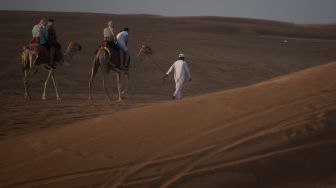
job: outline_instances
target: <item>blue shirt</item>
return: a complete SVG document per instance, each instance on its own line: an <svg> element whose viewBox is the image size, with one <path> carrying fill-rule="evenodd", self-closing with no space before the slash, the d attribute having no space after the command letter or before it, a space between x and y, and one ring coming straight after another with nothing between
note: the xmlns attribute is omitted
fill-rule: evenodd
<svg viewBox="0 0 336 188"><path fill-rule="evenodd" d="M45 44L47 42L48 36L48 28L47 27L43 27L41 31L39 37L40 35L40 44Z"/></svg>

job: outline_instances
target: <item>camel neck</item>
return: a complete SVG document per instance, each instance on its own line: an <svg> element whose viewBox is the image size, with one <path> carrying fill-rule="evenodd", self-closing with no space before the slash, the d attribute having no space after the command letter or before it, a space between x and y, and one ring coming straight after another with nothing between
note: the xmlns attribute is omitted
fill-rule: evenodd
<svg viewBox="0 0 336 188"><path fill-rule="evenodd" d="M75 55L75 51L70 49L69 47L68 47L64 54L64 61L67 61L69 64L71 62L74 55Z"/></svg>
<svg viewBox="0 0 336 188"><path fill-rule="evenodd" d="M138 64L142 62L145 56L141 51L138 55L131 59L131 64Z"/></svg>

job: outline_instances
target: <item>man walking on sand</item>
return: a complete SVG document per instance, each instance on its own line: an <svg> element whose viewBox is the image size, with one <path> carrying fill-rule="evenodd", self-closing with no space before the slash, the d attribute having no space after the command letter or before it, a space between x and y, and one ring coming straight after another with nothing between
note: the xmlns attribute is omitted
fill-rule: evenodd
<svg viewBox="0 0 336 188"><path fill-rule="evenodd" d="M187 77L190 80L188 81L192 81L189 69L187 63L186 63L184 54L180 53L182 54L179 54L179 60L178 60L175 62L174 63L167 72L165 78L173 71L174 71L174 78L176 86L176 88L172 98L173 100L182 98L182 91L184 83Z"/></svg>

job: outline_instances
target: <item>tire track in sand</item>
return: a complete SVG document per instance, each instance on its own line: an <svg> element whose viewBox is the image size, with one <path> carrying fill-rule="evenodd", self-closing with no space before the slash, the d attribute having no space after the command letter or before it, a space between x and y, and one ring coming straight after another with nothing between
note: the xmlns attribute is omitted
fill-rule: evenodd
<svg viewBox="0 0 336 188"><path fill-rule="evenodd" d="M264 128L261 128L262 132L257 129L254 133L250 133L251 136L247 140L243 140L243 143L248 142L249 142L264 136L268 136L289 130L293 130L293 129L302 127L307 128L312 128L315 124L307 126L306 125L313 122L320 121L324 120L326 118L312 118L308 120L302 121L300 118L307 116L315 115L329 110L330 109L334 109L334 104L330 104L318 110L316 110L306 113L298 114L294 116L289 118L285 121L277 122L271 124L273 125L268 125L269 129L265 131ZM190 152L184 153L183 154L166 157L153 162L152 166L162 163L176 160L177 161L187 157L197 157L194 160L198 159L197 156L201 157L205 155L204 150L198 149ZM164 174L160 174L156 176L151 176L147 178L145 177L132 180L123 184L123 186L128 185L132 185L148 183L155 181L164 176ZM206 152L210 152L217 148L223 148L222 144L215 144L207 147L208 151ZM233 144L232 148L228 148L228 150L238 146L242 143L237 143L238 145ZM201 151L197 153L197 151ZM285 139L288 140L288 138Z"/></svg>
<svg viewBox="0 0 336 188"><path fill-rule="evenodd" d="M310 96L302 97L295 99L291 100L288 102L274 107L247 113L242 115L243 117L238 119L236 118L215 124L210 127L209 130L205 131L200 134L191 137L181 142L181 144L185 144L204 136L220 130L226 127L232 126L237 123L241 123L247 121L256 117L261 116L288 106L295 105L306 102L313 99L320 98L324 98L329 95L332 95L336 91L331 91L327 93L322 93L317 94L315 93ZM125 169L125 171L121 171L119 175L115 178L112 178L105 182L101 187L116 188L123 184L125 180L152 163L154 161L160 156L160 152L151 156L144 160L144 162L136 164L132 167ZM172 149L177 146L173 146L167 147L166 151ZM224 127L220 125L225 125Z"/></svg>
<svg viewBox="0 0 336 188"><path fill-rule="evenodd" d="M336 140L325 140L327 141L316 142L308 144L301 145L293 147L281 149L256 155L254 155L244 158L227 162L218 163L213 165L204 166L191 171L183 175L185 176L182 177L189 176L196 176L200 174L209 173L233 166L239 165L255 161L262 159L269 158L274 156L283 154L291 152L315 147L325 145L331 144L335 144ZM164 176L162 175L157 175L155 176L147 177L135 180L125 183L122 185L123 187L140 185L143 184L147 184L156 181Z"/></svg>
<svg viewBox="0 0 336 188"><path fill-rule="evenodd" d="M245 143L250 142L254 140L264 136L268 136L282 131L292 129L302 125L306 125L308 123L304 122L303 123L299 122L300 123L295 123L289 126L279 127L273 127L268 130L261 131L256 133L237 141L223 147L218 147L214 149L200 157L184 165L176 172L163 178L164 180L159 183L156 187L163 188L167 188L194 169L195 167L203 161L215 155L225 151L229 150L238 146ZM336 140L332 140L333 143Z"/></svg>

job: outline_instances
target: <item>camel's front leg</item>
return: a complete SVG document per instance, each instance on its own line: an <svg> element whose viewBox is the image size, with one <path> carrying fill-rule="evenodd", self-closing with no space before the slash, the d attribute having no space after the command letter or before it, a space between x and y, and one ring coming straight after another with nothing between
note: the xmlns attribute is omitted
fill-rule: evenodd
<svg viewBox="0 0 336 188"><path fill-rule="evenodd" d="M42 100L46 100L47 99L46 96L46 92L50 77L51 77L53 71L51 70L50 70L47 77L45 82L44 85L44 89L42 97Z"/></svg>
<svg viewBox="0 0 336 188"><path fill-rule="evenodd" d="M126 87L121 90L121 94L124 95L126 94L129 89L130 85L129 73L127 72L123 74L125 79L126 85L125 83Z"/></svg>
<svg viewBox="0 0 336 188"><path fill-rule="evenodd" d="M121 88L120 77L120 73L117 73L117 83L118 97L118 101L121 102L122 101L121 92Z"/></svg>
<svg viewBox="0 0 336 188"><path fill-rule="evenodd" d="M61 100L61 98L58 91L57 84L56 79L55 81L54 71L50 71L52 72L51 75L51 76L55 90L56 94L56 98L57 100Z"/></svg>

